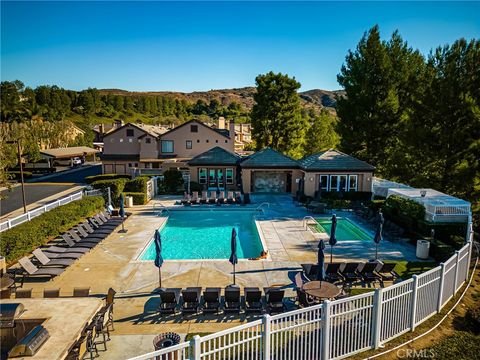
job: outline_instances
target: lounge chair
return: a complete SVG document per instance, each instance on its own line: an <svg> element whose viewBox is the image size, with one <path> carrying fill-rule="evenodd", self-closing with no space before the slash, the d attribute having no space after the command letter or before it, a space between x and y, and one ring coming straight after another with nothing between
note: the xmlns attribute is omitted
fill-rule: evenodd
<svg viewBox="0 0 480 360"><path fill-rule="evenodd" d="M101 211L98 215L104 222L112 224L122 224L120 223L124 220L120 217L118 217L114 218L108 211L103 211L102 213ZM125 215L128 216L128 214Z"/></svg>
<svg viewBox="0 0 480 360"><path fill-rule="evenodd" d="M82 239L77 233L70 229L67 233L62 235L63 240L68 237L69 234L71 240L72 239L77 244L82 247L88 247L92 248L97 245L100 241L102 239Z"/></svg>
<svg viewBox="0 0 480 360"><path fill-rule="evenodd" d="M32 288L28 289L17 289L15 292L15 298L31 298L32 296Z"/></svg>
<svg viewBox="0 0 480 360"><path fill-rule="evenodd" d="M160 295L161 303L159 309L160 314L175 314L178 304L179 306L180 292L181 289L175 288L169 288L171 289L161 290Z"/></svg>
<svg viewBox="0 0 480 360"><path fill-rule="evenodd" d="M84 221L84 222L80 224L80 228L81 227L88 233L93 235L97 234L99 235L103 235L106 237L113 232L109 229L102 229L100 228L94 229L88 221Z"/></svg>
<svg viewBox="0 0 480 360"><path fill-rule="evenodd" d="M220 307L220 295L221 289L217 287L207 287L204 292L203 295L204 303L203 308L203 312L204 314L209 313L216 313L218 314Z"/></svg>
<svg viewBox="0 0 480 360"><path fill-rule="evenodd" d="M266 288L265 291L266 300L267 306L267 310L270 314L283 312L285 308L285 306L283 302L284 296L284 291L283 289L273 288Z"/></svg>
<svg viewBox="0 0 480 360"><path fill-rule="evenodd" d="M357 281L361 279L360 275L358 274L358 270L360 266L360 263L347 263L341 273L345 281L345 282L350 283Z"/></svg>
<svg viewBox="0 0 480 360"><path fill-rule="evenodd" d="M89 248L76 247L75 243L72 247L65 247L53 245L41 249L48 257L53 258L59 257L68 258L72 258L77 259L90 250Z"/></svg>
<svg viewBox="0 0 480 360"><path fill-rule="evenodd" d="M318 264L301 264L304 274L304 275L308 280L313 281L317 279L318 269Z"/></svg>
<svg viewBox="0 0 480 360"><path fill-rule="evenodd" d="M238 204L242 204L242 201L241 192L237 192L239 191L235 192L235 203Z"/></svg>
<svg viewBox="0 0 480 360"><path fill-rule="evenodd" d="M209 204L215 204L216 202L216 197L217 199L216 192L217 191L210 191L210 196L208 200Z"/></svg>
<svg viewBox="0 0 480 360"><path fill-rule="evenodd" d="M79 288L75 287L73 291L73 297L88 297L90 292L90 288Z"/></svg>
<svg viewBox="0 0 480 360"><path fill-rule="evenodd" d="M184 192L184 196L182 200L181 199L181 204L184 205L189 205L190 203L190 195L186 192Z"/></svg>
<svg viewBox="0 0 480 360"><path fill-rule="evenodd" d="M43 296L45 298L56 298L60 297L60 289L56 288L57 289L44 289Z"/></svg>
<svg viewBox="0 0 480 360"><path fill-rule="evenodd" d="M245 310L247 313L258 312L263 312L262 294L261 290L257 287L246 287L245 289L244 287L245 299Z"/></svg>
<svg viewBox="0 0 480 360"><path fill-rule="evenodd" d="M48 276L52 278L64 272L65 268L39 268L34 265L27 257L20 258L18 261L21 266L25 271L23 273L23 277L21 282L21 286L23 286L24 281L27 277L44 276L42 277Z"/></svg>
<svg viewBox="0 0 480 360"><path fill-rule="evenodd" d="M61 249L66 251L58 252L51 252L46 249L45 249L38 248L33 251L34 255L38 258L37 254L42 254L46 257L50 259L71 259L75 260L80 258L83 254L84 253L69 252L67 248L61 248Z"/></svg>
<svg viewBox="0 0 480 360"><path fill-rule="evenodd" d="M394 270L394 269L397 264L398 263L383 263L379 269L375 272L380 276L380 280L383 282L384 281L393 281L398 278L399 278L399 276Z"/></svg>
<svg viewBox="0 0 480 360"><path fill-rule="evenodd" d="M113 222L106 221L100 217L100 215L96 214L98 215L93 216L93 220L92 225L102 229L116 229L120 223L121 222L115 221L111 221Z"/></svg>
<svg viewBox="0 0 480 360"><path fill-rule="evenodd" d="M326 267L326 277L327 281L334 283L339 281L343 281L344 279L340 272L340 268L342 264L343 263L328 263Z"/></svg>
<svg viewBox="0 0 480 360"><path fill-rule="evenodd" d="M76 240L76 237L80 237L82 242L83 241L90 242L95 242L97 243L101 241L105 238L105 235L99 234L88 234L82 226L77 226L75 230L77 231L71 230L70 231L71 236ZM75 238L72 234L73 232L76 236Z"/></svg>
<svg viewBox="0 0 480 360"><path fill-rule="evenodd" d="M182 291L183 304L182 305L182 314L184 315L189 313L193 313L197 314L200 306L200 301L201 287L189 287Z"/></svg>
<svg viewBox="0 0 480 360"><path fill-rule="evenodd" d="M199 199L200 204L206 204L208 201L207 195L207 191L202 191L202 196L200 200Z"/></svg>
<svg viewBox="0 0 480 360"><path fill-rule="evenodd" d="M197 204L199 200L198 193L198 191L194 191L193 193L192 191L192 195L191 204Z"/></svg>
<svg viewBox="0 0 480 360"><path fill-rule="evenodd" d="M33 254L38 261L43 265L41 266L60 266L65 267L70 265L76 260L72 259L68 259L64 258L60 259L50 259L41 249L37 249L33 251Z"/></svg>
<svg viewBox="0 0 480 360"><path fill-rule="evenodd" d="M368 283L371 283L376 281L380 281L381 277L375 273L375 270L379 263L375 262L367 262L359 272L359 274L364 281Z"/></svg>
<svg viewBox="0 0 480 360"><path fill-rule="evenodd" d="M220 191L219 194L219 196L217 200L217 205L222 204L226 203L225 202L225 193L224 191Z"/></svg>
<svg viewBox="0 0 480 360"><path fill-rule="evenodd" d="M227 194L227 203L229 204L233 204L235 201L233 191L228 191Z"/></svg>
<svg viewBox="0 0 480 360"><path fill-rule="evenodd" d="M231 286L227 286L225 289L224 301L225 299L224 310L226 312L234 312L239 313L240 311L240 288Z"/></svg>

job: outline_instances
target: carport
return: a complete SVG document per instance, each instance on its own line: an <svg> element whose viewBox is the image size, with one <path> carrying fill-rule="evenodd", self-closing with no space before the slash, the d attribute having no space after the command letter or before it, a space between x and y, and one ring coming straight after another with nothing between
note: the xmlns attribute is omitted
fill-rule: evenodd
<svg viewBox="0 0 480 360"><path fill-rule="evenodd" d="M48 149L39 151L43 159L47 159L51 168L55 161L64 160L69 160L72 166L72 159L76 157L91 156L92 154L95 162L95 155L100 152L95 149L85 146L76 146L78 147L56 148Z"/></svg>

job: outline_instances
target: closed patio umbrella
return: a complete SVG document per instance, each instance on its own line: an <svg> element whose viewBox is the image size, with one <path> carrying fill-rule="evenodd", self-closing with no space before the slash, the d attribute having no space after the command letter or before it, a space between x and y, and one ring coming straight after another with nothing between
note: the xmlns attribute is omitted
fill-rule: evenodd
<svg viewBox="0 0 480 360"><path fill-rule="evenodd" d="M326 280L325 279L325 272L324 268L325 256L324 252L325 246L324 240L320 240L318 246L318 254L317 252L318 261L317 280L322 281Z"/></svg>
<svg viewBox="0 0 480 360"><path fill-rule="evenodd" d="M337 242L336 235L337 219L335 213L332 217L331 222L331 228L330 233L329 244L331 247L331 252L330 261L332 264L333 260L333 247Z"/></svg>
<svg viewBox="0 0 480 360"><path fill-rule="evenodd" d="M124 225L125 210L124 203L124 196L122 192L120 195L120 207L119 214L122 218L122 232L125 232Z"/></svg>
<svg viewBox="0 0 480 360"><path fill-rule="evenodd" d="M383 235L382 235L384 220L383 215L380 211L379 216L379 221L378 223L376 232L374 237L374 241L376 244L375 260L379 259L378 258L378 245L383 238Z"/></svg>
<svg viewBox="0 0 480 360"><path fill-rule="evenodd" d="M233 283L235 286L235 266L238 262L238 260L236 252L236 229L234 228L232 229L231 240L231 254L229 260L229 261L233 266Z"/></svg>
<svg viewBox="0 0 480 360"><path fill-rule="evenodd" d="M158 266L159 274L159 287L161 290L162 286L161 267L162 267L164 260L162 256L162 252L161 235L158 229L155 232L154 238L155 248L156 254L154 263L157 268Z"/></svg>

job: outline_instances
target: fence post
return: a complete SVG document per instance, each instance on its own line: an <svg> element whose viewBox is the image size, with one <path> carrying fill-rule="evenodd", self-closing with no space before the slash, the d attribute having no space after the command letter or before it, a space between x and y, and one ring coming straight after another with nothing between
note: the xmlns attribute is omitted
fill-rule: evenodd
<svg viewBox="0 0 480 360"><path fill-rule="evenodd" d="M440 276L439 294L437 306L437 313L439 313L441 311L442 307L443 290L444 286L445 270L445 264L443 263L440 264L441 269Z"/></svg>
<svg viewBox="0 0 480 360"><path fill-rule="evenodd" d="M417 274L412 276L413 280L413 284L412 299L411 305L412 303L411 314L411 320L410 318L411 324L411 331L414 331L415 327L416 319L416 308L417 302L418 282L418 278Z"/></svg>
<svg viewBox="0 0 480 360"><path fill-rule="evenodd" d="M191 347L190 356L190 360L199 360L201 357L201 344L200 339L201 339L199 335L195 335L191 341L190 342L190 349Z"/></svg>
<svg viewBox="0 0 480 360"><path fill-rule="evenodd" d="M7 220L8 228L9 229L12 227L11 222L11 220L9 219Z"/></svg>
<svg viewBox="0 0 480 360"><path fill-rule="evenodd" d="M44 212L47 212L47 205L44 205Z"/></svg>
<svg viewBox="0 0 480 360"><path fill-rule="evenodd" d="M29 210L27 213L27 218L29 222L31 219L31 213Z"/></svg>
<svg viewBox="0 0 480 360"><path fill-rule="evenodd" d="M330 350L329 352L330 346L329 332L330 324L330 311L331 303L329 300L325 300L323 304L323 314L324 320L323 318L322 340L322 354L321 359L324 360L328 360L329 358Z"/></svg>
<svg viewBox="0 0 480 360"><path fill-rule="evenodd" d="M264 315L262 319L263 323L263 350L264 354L263 359L266 360L270 360L270 355L271 351L270 344L271 337L270 339L271 331L271 322L270 315L266 314L267 315Z"/></svg>
<svg viewBox="0 0 480 360"><path fill-rule="evenodd" d="M108 205L110 206L112 205L111 196L111 191L110 187L107 187L107 192L108 198L107 196L108 200Z"/></svg>
<svg viewBox="0 0 480 360"><path fill-rule="evenodd" d="M373 303L374 307L374 311L373 332L373 347L376 349L380 347L380 337L382 321L382 306L383 294L383 290L384 289L380 288L375 290Z"/></svg>
<svg viewBox="0 0 480 360"><path fill-rule="evenodd" d="M458 281L457 279L458 275L459 260L459 256L460 252L457 250L456 249L455 254L456 258L455 263L454 282L453 292L452 294L453 296L456 294Z"/></svg>

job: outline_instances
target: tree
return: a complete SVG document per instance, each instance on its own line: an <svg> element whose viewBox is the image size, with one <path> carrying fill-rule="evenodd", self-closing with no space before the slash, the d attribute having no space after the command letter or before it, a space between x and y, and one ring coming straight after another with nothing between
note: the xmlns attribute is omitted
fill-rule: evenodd
<svg viewBox="0 0 480 360"><path fill-rule="evenodd" d="M269 147L296 158L302 157L305 131L307 124L306 120L301 114L300 101L297 91L301 85L296 80L280 73L270 72L264 75L260 75L256 77L257 91L254 96L255 103L252 110L251 115L253 139L255 140L258 149Z"/></svg>
<svg viewBox="0 0 480 360"><path fill-rule="evenodd" d="M311 124L306 134L305 149L305 155L308 155L334 148L339 144L339 137L335 130L337 120L335 116L330 114L326 111L322 111L320 115L312 114L313 115L310 119Z"/></svg>

